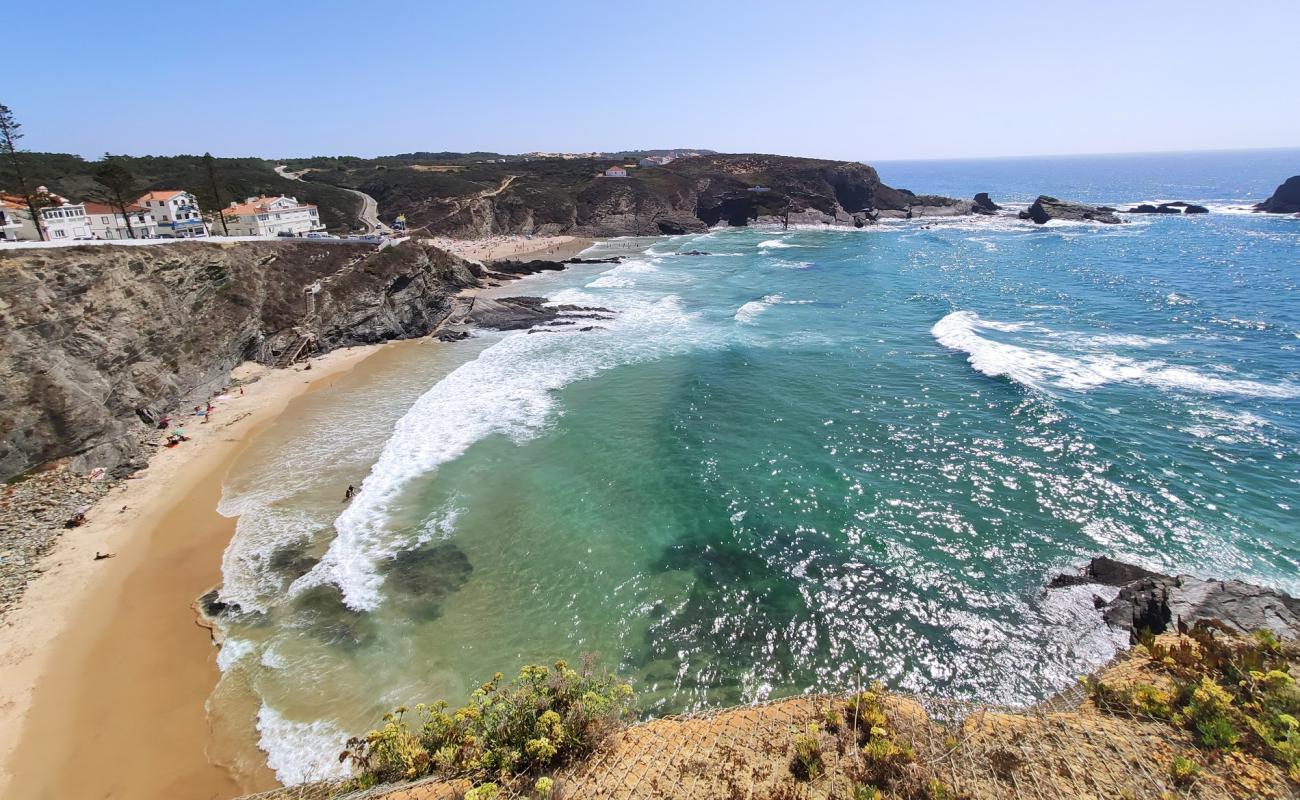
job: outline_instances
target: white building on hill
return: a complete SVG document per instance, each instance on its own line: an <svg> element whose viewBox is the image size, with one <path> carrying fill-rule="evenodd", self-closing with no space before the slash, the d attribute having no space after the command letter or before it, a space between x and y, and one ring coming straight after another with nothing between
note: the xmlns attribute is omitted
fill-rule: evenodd
<svg viewBox="0 0 1300 800"><path fill-rule="evenodd" d="M86 213L84 204L71 202L66 198L50 193L43 187L39 187L38 192L46 194L54 201L54 205L40 209L41 225L45 232L45 238L50 241L76 240L94 238Z"/></svg>
<svg viewBox="0 0 1300 800"><path fill-rule="evenodd" d="M0 196L0 241L11 241L34 240L38 238L28 210L22 199L15 196Z"/></svg>
<svg viewBox="0 0 1300 800"><path fill-rule="evenodd" d="M283 196L275 197L250 197L243 203L233 203L222 212L230 235L251 236L299 235L324 230L325 226L321 223L317 206L313 204L302 204L294 197Z"/></svg>
<svg viewBox="0 0 1300 800"><path fill-rule="evenodd" d="M158 234L155 220L151 211L136 205L128 205L126 209L130 218L130 227L120 211L112 205L100 203L86 202L84 206L95 238L107 240L124 239L148 239L157 238Z"/></svg>
<svg viewBox="0 0 1300 800"><path fill-rule="evenodd" d="M612 166L605 170L604 176L608 178L628 178L628 173L625 167L619 166Z"/></svg>
<svg viewBox="0 0 1300 800"><path fill-rule="evenodd" d="M136 201L137 205L153 214L158 236L165 238L190 238L208 236L208 229L202 217L196 198L191 193L181 190L156 190L145 194Z"/></svg>

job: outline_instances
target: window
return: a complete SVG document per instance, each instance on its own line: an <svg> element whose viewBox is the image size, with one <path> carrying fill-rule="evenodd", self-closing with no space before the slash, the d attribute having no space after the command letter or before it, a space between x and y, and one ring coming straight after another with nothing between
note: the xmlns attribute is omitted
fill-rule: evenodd
<svg viewBox="0 0 1300 800"><path fill-rule="evenodd" d="M61 229L53 229L51 232L55 238L62 238L66 237L66 232Z"/></svg>

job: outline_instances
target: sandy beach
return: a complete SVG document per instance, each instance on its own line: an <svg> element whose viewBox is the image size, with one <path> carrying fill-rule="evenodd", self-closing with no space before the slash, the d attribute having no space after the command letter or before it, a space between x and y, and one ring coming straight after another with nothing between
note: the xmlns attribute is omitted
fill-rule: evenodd
<svg viewBox="0 0 1300 800"><path fill-rule="evenodd" d="M592 240L570 236L555 236L526 238L518 236L497 236L473 240L463 240L446 237L435 237L426 241L461 257L483 263L506 259L535 259L558 260L575 256L592 244Z"/></svg>
<svg viewBox="0 0 1300 800"><path fill-rule="evenodd" d="M234 521L216 513L224 476L241 452L300 395L326 387L384 345L337 350L310 362L311 369L276 370L247 364L235 373L251 383L219 404L210 424L187 418L188 443L158 450L138 479L124 481L90 510L87 523L64 534L42 563L43 571L0 627L0 796L58 800L82 798L224 798L277 785L264 765L239 779L209 760L211 731L205 703L219 676L209 632L198 624L192 603L220 580L220 558L234 529ZM245 766L262 763L255 750L238 759ZM111 558L96 560L96 553L113 553Z"/></svg>

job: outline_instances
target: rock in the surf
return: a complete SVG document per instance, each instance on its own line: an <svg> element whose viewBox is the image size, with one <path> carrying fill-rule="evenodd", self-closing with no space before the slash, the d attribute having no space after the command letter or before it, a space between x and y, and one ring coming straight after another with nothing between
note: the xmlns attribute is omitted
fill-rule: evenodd
<svg viewBox="0 0 1300 800"><path fill-rule="evenodd" d="M1019 215L1021 219L1029 219L1040 225L1054 219L1072 221L1089 221L1110 224L1118 224L1122 221L1111 210L1064 201L1041 194L1027 210Z"/></svg>
<svg viewBox="0 0 1300 800"><path fill-rule="evenodd" d="M1287 214L1300 212L1300 174L1289 178L1277 188L1269 199L1255 206L1253 210L1261 212Z"/></svg>

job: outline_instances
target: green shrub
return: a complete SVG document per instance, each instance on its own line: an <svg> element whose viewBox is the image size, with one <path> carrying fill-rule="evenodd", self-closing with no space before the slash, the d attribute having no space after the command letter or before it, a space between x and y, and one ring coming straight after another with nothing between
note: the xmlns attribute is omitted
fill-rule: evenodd
<svg viewBox="0 0 1300 800"><path fill-rule="evenodd" d="M790 766L791 772L797 779L805 781L814 781L824 773L825 769L823 758L823 739L819 726L815 723L809 723L803 731L794 737L794 753Z"/></svg>
<svg viewBox="0 0 1300 800"><path fill-rule="evenodd" d="M500 672L473 692L468 704L449 713L447 702L416 706L414 727L405 707L385 716L382 728L349 740L340 760L350 761L359 787L398 780L409 780L434 772L477 780L502 779L555 766L589 753L634 717L633 693L630 685L604 673L597 673L588 662L577 671L561 660L552 667L525 666L515 680L503 684Z"/></svg>
<svg viewBox="0 0 1300 800"><path fill-rule="evenodd" d="M1192 783L1200 772L1199 766L1193 761L1182 756L1176 755L1173 760L1170 767L1170 778L1177 786L1186 786Z"/></svg>

